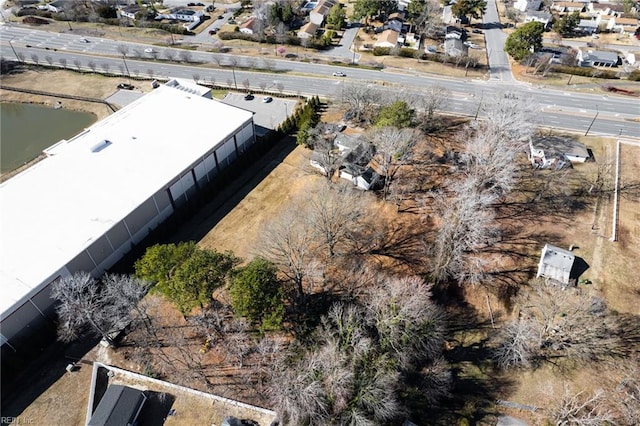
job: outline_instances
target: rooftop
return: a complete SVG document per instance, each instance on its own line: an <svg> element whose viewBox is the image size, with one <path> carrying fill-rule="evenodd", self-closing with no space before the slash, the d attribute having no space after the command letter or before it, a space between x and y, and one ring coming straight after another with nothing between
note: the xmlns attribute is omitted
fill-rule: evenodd
<svg viewBox="0 0 640 426"><path fill-rule="evenodd" d="M2 237L0 244L0 283L2 290L0 301L0 316L4 317L12 312L16 304L37 291L40 284L54 276L67 263L179 174L186 169L201 155L214 147L252 117L252 113L212 100L166 86L161 86L70 139L61 141L48 150L50 156L0 185L0 233Z"/></svg>

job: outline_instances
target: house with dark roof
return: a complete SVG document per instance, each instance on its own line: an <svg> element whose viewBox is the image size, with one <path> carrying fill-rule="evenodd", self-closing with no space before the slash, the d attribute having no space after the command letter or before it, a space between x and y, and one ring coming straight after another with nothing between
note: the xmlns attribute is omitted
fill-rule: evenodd
<svg viewBox="0 0 640 426"><path fill-rule="evenodd" d="M572 252L546 243L542 250L536 277L542 277L554 280L566 285L569 284L572 277L572 272L576 258Z"/></svg>
<svg viewBox="0 0 640 426"><path fill-rule="evenodd" d="M591 158L590 152L585 145L570 137L547 136L532 138L529 143L530 147L530 159L533 166L537 168L545 168L553 166L560 168L571 165L572 162L584 162Z"/></svg>
<svg viewBox="0 0 640 426"><path fill-rule="evenodd" d="M581 66L590 66L613 67L617 67L621 62L617 52L603 51L591 51L593 50L585 51L579 48L577 56L578 64Z"/></svg>
<svg viewBox="0 0 640 426"><path fill-rule="evenodd" d="M129 426L134 425L139 414L146 400L146 397L143 391L122 385L110 385L100 401L86 426Z"/></svg>

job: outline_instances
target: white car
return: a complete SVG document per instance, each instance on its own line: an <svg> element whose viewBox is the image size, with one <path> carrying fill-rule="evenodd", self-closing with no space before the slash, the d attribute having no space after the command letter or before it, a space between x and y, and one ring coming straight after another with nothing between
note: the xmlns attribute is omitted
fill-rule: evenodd
<svg viewBox="0 0 640 426"><path fill-rule="evenodd" d="M143 52L148 53L155 53L156 51L152 48L147 48L143 50L145 51Z"/></svg>
<svg viewBox="0 0 640 426"><path fill-rule="evenodd" d="M333 72L333 76L338 77L346 77L346 74L342 72Z"/></svg>

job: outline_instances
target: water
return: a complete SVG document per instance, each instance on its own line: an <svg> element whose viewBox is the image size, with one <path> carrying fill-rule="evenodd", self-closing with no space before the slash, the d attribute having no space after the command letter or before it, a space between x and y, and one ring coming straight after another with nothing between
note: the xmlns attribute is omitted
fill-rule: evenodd
<svg viewBox="0 0 640 426"><path fill-rule="evenodd" d="M0 159L1 173L6 173L37 157L45 149L63 139L67 139L77 134L97 120L94 114L67 110L63 108L57 109L31 104L7 103L0 103Z"/></svg>

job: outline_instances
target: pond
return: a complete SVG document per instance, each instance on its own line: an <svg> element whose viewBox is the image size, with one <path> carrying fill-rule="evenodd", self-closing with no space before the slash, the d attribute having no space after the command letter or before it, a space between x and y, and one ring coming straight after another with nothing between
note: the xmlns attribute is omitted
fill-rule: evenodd
<svg viewBox="0 0 640 426"><path fill-rule="evenodd" d="M4 174L34 159L45 149L63 139L67 139L79 133L85 128L94 123L97 119L95 115L90 113L67 110L63 108L57 109L40 105L13 103L0 103L0 172Z"/></svg>

